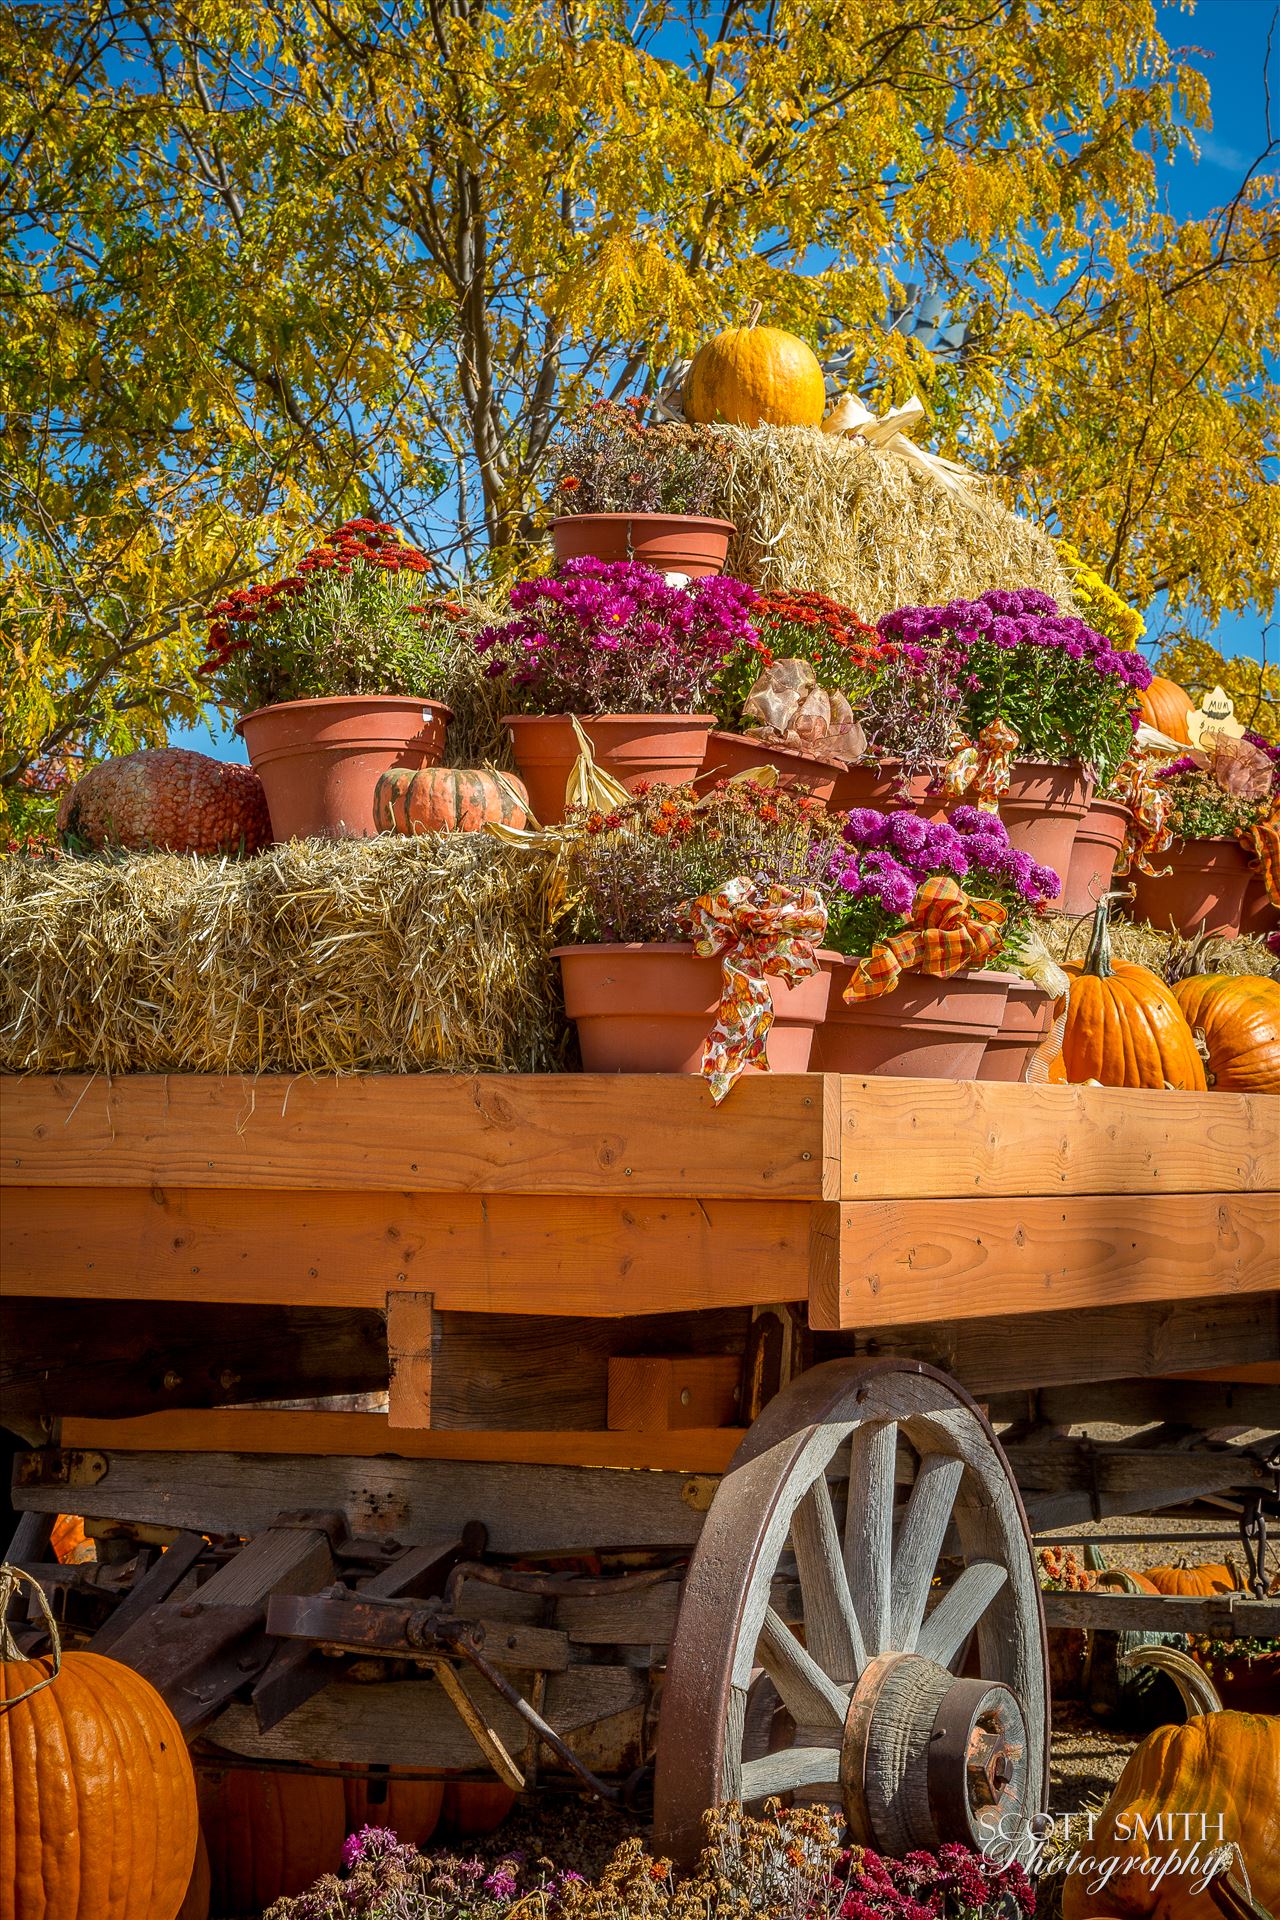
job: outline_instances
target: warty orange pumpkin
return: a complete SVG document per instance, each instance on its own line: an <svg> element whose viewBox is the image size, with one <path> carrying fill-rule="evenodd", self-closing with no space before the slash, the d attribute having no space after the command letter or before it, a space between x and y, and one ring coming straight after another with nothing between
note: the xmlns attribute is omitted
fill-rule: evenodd
<svg viewBox="0 0 1280 1920"><path fill-rule="evenodd" d="M1202 1034L1208 1055L1206 1074L1208 1084L1215 1089L1248 1092L1280 1092L1280 981L1252 974L1193 974L1174 983L1173 992L1194 1035Z"/></svg>
<svg viewBox="0 0 1280 1920"><path fill-rule="evenodd" d="M1194 708L1195 703L1187 692L1175 682L1161 676L1155 676L1147 688L1136 696L1140 718L1149 725L1177 742L1189 744L1190 738L1186 717Z"/></svg>
<svg viewBox="0 0 1280 1920"><path fill-rule="evenodd" d="M403 835L453 831L479 832L490 822L521 828L528 820L528 795L522 783L512 775L497 776L484 770L431 767L422 769L393 768L379 777L374 796L374 819L377 832L391 831Z"/></svg>
<svg viewBox="0 0 1280 1920"><path fill-rule="evenodd" d="M343 1782L335 1775L290 1773L263 1768L237 1768L201 1774L200 1813L209 1856L213 1912L237 1915L259 1914L281 1897L299 1894L321 1875L338 1870L346 1828Z"/></svg>
<svg viewBox="0 0 1280 1920"><path fill-rule="evenodd" d="M1205 1071L1191 1029L1172 991L1152 971L1136 963L1114 961L1111 946L1108 893L1101 898L1096 909L1090 945L1083 963L1066 963L1064 969L1072 978L1061 1055L1067 1081L1076 1084L1093 1080L1105 1085L1206 1091Z"/></svg>
<svg viewBox="0 0 1280 1920"><path fill-rule="evenodd" d="M826 406L825 376L815 354L805 342L786 330L757 326L758 305L747 326L728 328L703 345L693 359L682 390L685 417L694 424L801 426L820 426Z"/></svg>
<svg viewBox="0 0 1280 1920"><path fill-rule="evenodd" d="M1164 1646L1141 1648L1130 1659L1168 1672L1177 1683L1191 1715L1183 1725L1163 1726L1147 1736L1132 1754L1106 1806L1094 1822L1085 1851L1099 1862L1115 1858L1119 1864L1101 1891L1088 1892L1096 1876L1078 1872L1067 1875L1062 1900L1063 1920L1219 1920L1223 1909L1210 1891L1199 1887L1204 1870L1168 1871L1159 1881L1149 1861L1178 1852L1184 1861L1193 1842L1202 1861L1220 1844L1238 1849L1231 1875L1240 1896L1246 1882L1257 1909L1272 1913L1280 1902L1280 1716L1225 1711L1210 1681L1188 1657Z"/></svg>
<svg viewBox="0 0 1280 1920"><path fill-rule="evenodd" d="M187 1891L197 1847L196 1788L184 1736L159 1693L134 1670L99 1654L79 1651L62 1653L41 1592L55 1652L31 1660L22 1657L4 1618L19 1579L41 1591L25 1572L6 1565L0 1569L0 1920L175 1920Z"/></svg>
<svg viewBox="0 0 1280 1920"><path fill-rule="evenodd" d="M389 1828L404 1843L421 1846L429 1840L440 1820L445 1792L444 1781L404 1779L398 1776L395 1768L379 1775L354 1775L343 1781L347 1831L356 1832L367 1826Z"/></svg>

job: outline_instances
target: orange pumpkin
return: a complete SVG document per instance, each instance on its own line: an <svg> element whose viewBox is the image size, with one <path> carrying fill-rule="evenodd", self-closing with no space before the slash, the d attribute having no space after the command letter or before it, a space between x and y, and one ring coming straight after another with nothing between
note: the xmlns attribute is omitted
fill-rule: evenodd
<svg viewBox="0 0 1280 1920"><path fill-rule="evenodd" d="M481 1836L495 1831L507 1817L515 1803L516 1793L498 1780L490 1783L450 1782L445 1787L442 1814L442 1822L452 1834L461 1837Z"/></svg>
<svg viewBox="0 0 1280 1920"><path fill-rule="evenodd" d="M1274 1912L1280 1899L1280 1716L1224 1711L1211 1683L1187 1657L1167 1647L1144 1647L1133 1658L1172 1674L1192 1714L1184 1724L1160 1727L1146 1737L1131 1756L1104 1810L1092 1823L1086 1853L1096 1861L1118 1861L1104 1888L1091 1892L1098 1876L1087 1871L1071 1872L1064 1881L1062 1920L1221 1920L1222 1911L1247 1911L1242 1892L1246 1883L1258 1910ZM1242 1899L1226 1909L1202 1884L1204 1856L1232 1843L1238 1849L1230 1876ZM1195 1851L1200 1863L1156 1877L1155 1858L1166 1860L1176 1852L1183 1863Z"/></svg>
<svg viewBox="0 0 1280 1920"><path fill-rule="evenodd" d="M1203 1596L1241 1592L1241 1583L1230 1567L1222 1563L1203 1563L1196 1566L1158 1566L1149 1570L1149 1577L1156 1591L1168 1595Z"/></svg>
<svg viewBox="0 0 1280 1920"><path fill-rule="evenodd" d="M520 780L506 774L501 781L488 771L431 767L418 770L394 767L380 777L374 793L374 820L378 832L392 831L404 835L452 831L479 832L490 822L520 828L527 823L528 796Z"/></svg>
<svg viewBox="0 0 1280 1920"><path fill-rule="evenodd" d="M186 1895L176 1920L209 1920L211 1893L211 1878L208 1852L202 1829L198 1835L196 1857Z"/></svg>
<svg viewBox="0 0 1280 1920"><path fill-rule="evenodd" d="M263 1768L237 1768L201 1775L200 1812L208 1850L214 1912L235 1915L258 1915L280 1898L300 1893L321 1875L338 1870L346 1828L343 1784L336 1775L294 1774Z"/></svg>
<svg viewBox="0 0 1280 1920"><path fill-rule="evenodd" d="M1207 1079L1211 1088L1249 1092L1280 1092L1280 981L1250 974L1194 974L1173 984L1173 992L1193 1033L1202 1033L1208 1050Z"/></svg>
<svg viewBox="0 0 1280 1920"><path fill-rule="evenodd" d="M443 1781L400 1779L394 1768L386 1773L372 1776L355 1775L343 1781L347 1832L356 1832L367 1826L389 1828L405 1843L421 1846L431 1837L440 1819L445 1791Z"/></svg>
<svg viewBox="0 0 1280 1920"><path fill-rule="evenodd" d="M1098 902L1089 949L1083 963L1068 963L1064 969L1072 978L1061 1056L1067 1080L1075 1084L1094 1080L1106 1086L1206 1090L1204 1069L1190 1028L1172 991L1152 972L1139 964L1113 961L1109 925L1109 894Z"/></svg>
<svg viewBox="0 0 1280 1920"><path fill-rule="evenodd" d="M1167 678L1155 676L1147 688L1136 696L1139 716L1149 725L1179 743L1189 743L1190 739L1186 718L1196 704L1182 687Z"/></svg>
<svg viewBox="0 0 1280 1920"><path fill-rule="evenodd" d="M0 1920L175 1920L191 1878L198 1833L195 1784L184 1736L158 1692L134 1670L99 1654L76 1651L24 1659L3 1620L16 1583L30 1577L6 1565L0 1572Z"/></svg>
<svg viewBox="0 0 1280 1920"><path fill-rule="evenodd" d="M692 361L683 389L684 416L694 424L820 426L826 407L825 377L814 353L804 341L784 330L754 325L725 329L701 347Z"/></svg>

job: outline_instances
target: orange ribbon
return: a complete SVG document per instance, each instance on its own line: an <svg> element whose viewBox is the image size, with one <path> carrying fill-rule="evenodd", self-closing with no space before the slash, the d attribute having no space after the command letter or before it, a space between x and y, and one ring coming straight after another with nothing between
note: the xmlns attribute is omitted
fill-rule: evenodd
<svg viewBox="0 0 1280 1920"><path fill-rule="evenodd" d="M1280 909L1280 795L1272 800L1267 813L1260 819L1238 830L1237 838L1260 874L1270 902Z"/></svg>
<svg viewBox="0 0 1280 1920"><path fill-rule="evenodd" d="M917 891L910 923L903 931L874 946L871 956L856 963L844 995L845 1002L878 997L894 990L903 972L914 971L945 978L969 966L981 966L999 950L1007 917L1006 909L996 901L970 898L953 878L933 875Z"/></svg>
<svg viewBox="0 0 1280 1920"><path fill-rule="evenodd" d="M1137 754L1125 760L1117 770L1106 797L1115 800L1128 809L1129 819L1116 867L1116 877L1124 875L1135 862L1139 871L1153 877L1170 869L1157 870L1150 862L1169 848L1174 837L1170 819L1174 798L1171 788L1158 782L1148 756Z"/></svg>
<svg viewBox="0 0 1280 1920"><path fill-rule="evenodd" d="M999 797L1008 790L1014 755L1020 743L1020 736L998 716L980 731L976 745L969 743L963 734L956 734L953 743L953 753L944 770L943 779L944 791L948 799L959 799L972 788L976 789L976 805L980 811L997 813Z"/></svg>

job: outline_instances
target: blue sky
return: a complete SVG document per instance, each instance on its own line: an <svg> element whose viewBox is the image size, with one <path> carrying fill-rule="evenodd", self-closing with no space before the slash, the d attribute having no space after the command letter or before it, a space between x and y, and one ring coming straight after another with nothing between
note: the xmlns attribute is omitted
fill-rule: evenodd
<svg viewBox="0 0 1280 1920"><path fill-rule="evenodd" d="M1280 0L1200 0L1193 13L1178 5L1161 3L1158 10L1160 30L1171 47L1196 50L1192 59L1210 78L1214 132L1201 138L1199 160L1183 153L1165 171L1169 210L1177 218L1199 218L1229 199L1243 175L1267 144L1264 63L1268 30L1274 26L1272 81L1274 91L1273 122L1280 132ZM1280 660L1280 617L1273 619L1266 635L1256 610L1242 615L1224 615L1210 637L1221 652ZM246 761L243 743L212 716L212 728L175 729L170 734L171 744L191 746L229 760ZM1156 608L1148 616L1150 630L1159 626ZM1273 180L1278 176L1275 156L1269 164Z"/></svg>

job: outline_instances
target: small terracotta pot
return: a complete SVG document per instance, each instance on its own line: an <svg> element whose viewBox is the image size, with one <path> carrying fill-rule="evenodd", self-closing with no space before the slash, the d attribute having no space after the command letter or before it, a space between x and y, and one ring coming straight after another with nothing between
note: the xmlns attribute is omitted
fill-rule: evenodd
<svg viewBox="0 0 1280 1920"><path fill-rule="evenodd" d="M829 804L834 811L847 811L854 808L868 808L883 812L911 807L928 820L945 819L946 803L940 796L926 797L931 777L927 772L912 776L904 795L900 790L901 762L886 758L877 765L856 765L845 768L838 774Z"/></svg>
<svg viewBox="0 0 1280 1920"><path fill-rule="evenodd" d="M987 1043L976 1077L985 1081L1022 1082L1033 1054L1051 1028L1053 1015L1053 996L1022 976L988 973L978 976L985 979L1002 978L1007 981L1007 1000L998 1030Z"/></svg>
<svg viewBox="0 0 1280 1920"><path fill-rule="evenodd" d="M1260 939L1280 929L1280 910L1271 900L1259 873L1252 865L1242 912L1240 930L1241 935Z"/></svg>
<svg viewBox="0 0 1280 1920"><path fill-rule="evenodd" d="M703 714L605 714L580 717L579 723L590 741L596 762L631 790L641 782L692 783L702 765L714 716ZM568 715L548 716L504 716L502 723L511 733L515 757L537 819L544 826L564 819L566 786L580 753L579 745Z"/></svg>
<svg viewBox="0 0 1280 1920"><path fill-rule="evenodd" d="M1158 859L1171 870L1163 875L1134 874L1134 896L1128 910L1134 918L1148 921L1155 929L1192 937L1203 925L1207 933L1236 938L1240 930L1247 892L1253 872L1244 850L1233 838L1178 840Z"/></svg>
<svg viewBox="0 0 1280 1920"><path fill-rule="evenodd" d="M695 784L699 793L706 793L717 783L759 766L772 766L778 771L778 786L789 789L803 788L819 800L829 802L838 777L845 772L842 764L802 754L767 744L752 736L714 730L710 735L701 773Z"/></svg>
<svg viewBox="0 0 1280 1920"><path fill-rule="evenodd" d="M813 1070L858 1075L966 1080L978 1078L986 1048L1001 1026L1009 983L1008 974L967 970L946 978L914 973L904 974L893 991L875 999L846 1003L842 997L854 964L842 956L829 960L824 954L824 964L833 978L826 1017L816 1036L812 1056Z"/></svg>
<svg viewBox="0 0 1280 1920"><path fill-rule="evenodd" d="M723 983L721 959L701 957L685 942L568 946L554 950L561 963L566 1009L577 1030L585 1072L699 1073L704 1044L718 1013ZM767 1042L767 1058L773 1072L799 1073L808 1070L814 1035L826 1012L832 977L825 969L792 986L773 978L768 981L775 1017Z"/></svg>
<svg viewBox="0 0 1280 1920"><path fill-rule="evenodd" d="M606 562L639 562L663 572L678 571L694 579L723 572L734 523L708 517L671 514L584 513L553 518L551 526L556 564L561 565L572 558L593 557Z"/></svg>
<svg viewBox="0 0 1280 1920"><path fill-rule="evenodd" d="M1013 764L1009 788L998 800L999 815L1007 828L1011 845L1057 873L1064 882L1069 874L1073 847L1079 826L1091 806L1095 780L1077 763L1062 765L1038 761L1026 761Z"/></svg>
<svg viewBox="0 0 1280 1920"><path fill-rule="evenodd" d="M1112 887L1115 867L1130 816L1127 808L1114 801L1095 799L1077 828L1066 884L1058 904L1061 911L1075 915L1084 915L1092 912L1102 894Z"/></svg>
<svg viewBox="0 0 1280 1920"><path fill-rule="evenodd" d="M274 838L364 838L376 834L373 801L378 778L400 760L412 741L416 765L439 764L450 708L418 697L370 696L321 698L283 703L248 714L235 723L265 790Z"/></svg>

